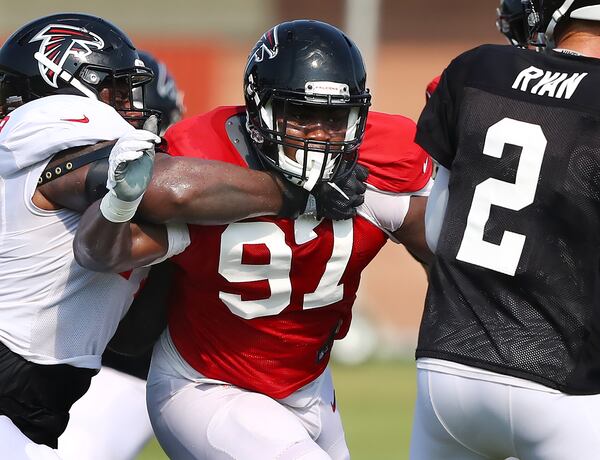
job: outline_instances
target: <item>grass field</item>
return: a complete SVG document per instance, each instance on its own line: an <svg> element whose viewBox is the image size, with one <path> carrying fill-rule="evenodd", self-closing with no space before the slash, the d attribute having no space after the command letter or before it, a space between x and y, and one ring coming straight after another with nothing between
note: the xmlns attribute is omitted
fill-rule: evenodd
<svg viewBox="0 0 600 460"><path fill-rule="evenodd" d="M411 361L401 361L373 362L355 367L333 365L333 376L336 389L337 403L342 415L349 449L353 460L404 460L408 458L408 449L415 394L415 362ZM163 460L167 458L154 439L139 456L137 460Z"/></svg>

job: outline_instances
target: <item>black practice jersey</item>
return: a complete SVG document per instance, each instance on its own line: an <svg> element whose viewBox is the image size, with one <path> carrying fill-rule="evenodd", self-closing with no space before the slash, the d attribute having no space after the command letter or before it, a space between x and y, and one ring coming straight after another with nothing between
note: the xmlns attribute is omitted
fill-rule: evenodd
<svg viewBox="0 0 600 460"><path fill-rule="evenodd" d="M431 275L416 357L440 358L534 381L570 394L600 394L600 60L554 52L539 53L510 46L485 45L463 54L450 64L420 118L416 140L442 165L450 170L449 199Z"/></svg>

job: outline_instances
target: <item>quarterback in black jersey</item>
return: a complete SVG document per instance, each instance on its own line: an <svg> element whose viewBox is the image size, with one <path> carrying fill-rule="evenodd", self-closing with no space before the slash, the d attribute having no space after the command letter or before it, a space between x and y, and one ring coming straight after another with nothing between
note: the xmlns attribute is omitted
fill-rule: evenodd
<svg viewBox="0 0 600 460"><path fill-rule="evenodd" d="M544 33L544 42L553 48L541 53L519 47L486 45L464 53L449 64L418 122L417 140L441 166L428 205L427 221L428 239L435 255L417 349L418 393L411 445L411 460L503 459L512 455L522 460L600 459L600 191L600 0L538 0L523 3L531 37Z"/></svg>

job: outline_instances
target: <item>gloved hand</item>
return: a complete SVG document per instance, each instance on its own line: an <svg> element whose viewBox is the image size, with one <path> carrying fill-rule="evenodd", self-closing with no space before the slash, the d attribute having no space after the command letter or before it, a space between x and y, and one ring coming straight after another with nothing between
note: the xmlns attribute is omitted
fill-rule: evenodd
<svg viewBox="0 0 600 460"><path fill-rule="evenodd" d="M119 138L111 151L109 158L109 166L107 184L108 194L103 198L100 208L105 218L113 222L125 222L132 218L152 177L153 166L155 154L155 144L160 143L161 139L156 134L158 127L158 121L156 116L151 116L145 122L142 130L135 130Z"/></svg>
<svg viewBox="0 0 600 460"><path fill-rule="evenodd" d="M111 152L109 159L109 167L107 185L108 190L113 192L116 197L124 201L133 201L139 198L145 191L151 179L155 154L154 146L162 140L155 134L158 126L157 119L153 114L144 124L144 129L131 132L118 139Z"/></svg>
<svg viewBox="0 0 600 460"><path fill-rule="evenodd" d="M295 219L304 212L307 205L307 201L309 197L309 192L303 188L294 184L277 172L271 171L270 174L272 174L280 187L283 201L282 206L278 214L279 217Z"/></svg>
<svg viewBox="0 0 600 460"><path fill-rule="evenodd" d="M368 176L368 169L361 165L357 164L348 175L344 175L339 179L329 182L321 182L314 187L311 193L315 199L316 214L318 218L328 218L334 220L343 220L351 218L355 216L357 212L357 208L364 202L364 194L366 190L366 185L365 181Z"/></svg>

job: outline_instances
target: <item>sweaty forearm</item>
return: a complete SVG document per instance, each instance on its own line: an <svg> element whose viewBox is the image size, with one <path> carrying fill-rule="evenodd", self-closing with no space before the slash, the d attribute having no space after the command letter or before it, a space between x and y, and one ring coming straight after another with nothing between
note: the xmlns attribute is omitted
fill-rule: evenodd
<svg viewBox="0 0 600 460"><path fill-rule="evenodd" d="M277 215L283 206L282 187L281 180L268 172L256 171L222 162L182 157L157 157L152 180L138 209L139 216L145 220L156 223L181 222L196 224L216 225L229 223L247 218L263 215Z"/></svg>

